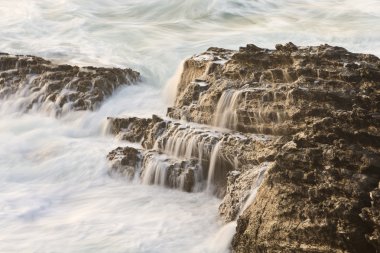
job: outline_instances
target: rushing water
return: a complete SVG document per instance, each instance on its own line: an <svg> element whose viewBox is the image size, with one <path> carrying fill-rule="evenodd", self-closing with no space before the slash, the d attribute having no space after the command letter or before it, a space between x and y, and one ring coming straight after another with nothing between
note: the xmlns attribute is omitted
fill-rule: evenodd
<svg viewBox="0 0 380 253"><path fill-rule="evenodd" d="M309 0L143 0L0 0L0 51L14 53L39 55L59 62L84 65L131 67L141 72L144 77L144 83L138 86L125 87L105 102L98 111L71 113L60 119L53 118L43 112L19 113L18 98L0 102L0 252L139 252L163 253L168 252L221 252L227 249L233 228L222 228L217 216L217 208L219 200L204 193L190 194L155 186L148 186L108 177L105 156L111 149L124 144L102 133L106 116L128 115L147 116L153 113L164 115L169 88L163 92L166 83L184 58L213 46L236 48L247 43L254 43L260 46L273 48L274 44L292 41L298 45L329 43L343 46L352 51L380 54L380 4L378 0L323 0L319 1Z"/></svg>

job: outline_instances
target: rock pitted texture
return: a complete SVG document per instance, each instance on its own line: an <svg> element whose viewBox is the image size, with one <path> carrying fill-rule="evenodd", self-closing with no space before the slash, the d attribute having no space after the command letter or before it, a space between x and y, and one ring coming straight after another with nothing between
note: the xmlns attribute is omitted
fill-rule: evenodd
<svg viewBox="0 0 380 253"><path fill-rule="evenodd" d="M214 187L213 192L224 197L219 212L226 221L237 219L236 234L232 242L232 251L236 253L275 252L380 252L379 184L380 176L380 60L372 55L351 53L343 48L326 45L307 47L298 47L290 43L276 46L275 50L263 49L251 44L236 51L217 48L212 48L185 61L175 104L168 112L168 117L214 126L214 128L172 120L165 120L148 124L141 142L144 148L185 160L195 159L202 171L199 182L203 182L203 189ZM262 182L258 192L255 185L258 181ZM136 132L133 127L126 131Z"/></svg>
<svg viewBox="0 0 380 253"><path fill-rule="evenodd" d="M191 121L225 127L245 132L249 132L281 135L295 133L305 128L309 121L316 117L331 116L341 111L353 111L362 108L367 110L371 108L369 117L375 116L379 109L380 96L376 91L380 82L379 61L374 55L354 54L342 48L325 45L317 47L309 47L299 48L291 44L284 46L278 45L276 50L261 49L253 45L248 45L237 51L233 51L215 48L211 48L203 54L193 57L186 61L183 74L179 84L177 99L174 107L169 109L169 116L176 118L182 118Z"/></svg>
<svg viewBox="0 0 380 253"><path fill-rule="evenodd" d="M24 101L25 110L29 110L34 106L38 106L43 105L57 111L58 113L68 110L84 110L96 108L106 97L110 96L115 89L122 85L129 85L139 80L139 73L130 69L108 68L82 67L66 65L57 65L40 57L19 55L16 56L2 53L0 56L0 99L9 96L17 92L29 98Z"/></svg>

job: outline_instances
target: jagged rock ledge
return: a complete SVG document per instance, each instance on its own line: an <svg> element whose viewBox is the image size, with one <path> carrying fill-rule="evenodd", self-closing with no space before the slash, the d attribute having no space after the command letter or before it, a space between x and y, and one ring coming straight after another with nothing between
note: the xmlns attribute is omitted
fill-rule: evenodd
<svg viewBox="0 0 380 253"><path fill-rule="evenodd" d="M315 47L297 47L292 44L278 45L276 50L262 49L250 44L235 51L216 48L211 48L201 55L197 55L184 62L184 69L178 87L178 93L174 107L168 109L168 116L179 119L233 129L244 132L249 132L280 135L293 134L302 130L316 118L321 116L334 118L344 111L355 111L359 108L379 108L379 95L376 91L380 82L379 63L378 58L372 55L350 53L343 48L326 45ZM378 117L375 111L368 116Z"/></svg>
<svg viewBox="0 0 380 253"><path fill-rule="evenodd" d="M23 101L24 107L19 109L29 110L34 107L44 107L49 110L55 111L58 114L65 111L74 110L86 110L95 108L107 97L111 95L114 90L122 85L129 85L137 82L140 78L140 74L130 69L87 67L82 67L66 65L58 65L42 58L28 55L11 55L4 53L0 53L0 98L4 99L16 93L20 93L18 97L22 96L28 98Z"/></svg>
<svg viewBox="0 0 380 253"><path fill-rule="evenodd" d="M204 125L182 122L170 119L163 119L154 115L151 119L133 117L129 118L108 118L111 132L123 140L140 143L141 149L129 147L119 147L107 156L111 163L110 168L112 173L128 174L130 178L141 176L142 181L146 183L154 183L184 190L189 192L203 190L207 187L218 196L225 196L228 174L235 175L245 169L246 165L258 164L264 161L268 161L274 156L266 146L273 141L271 136L251 134L242 134L220 129L215 129ZM185 179L186 185L175 183ZM127 160L136 161L131 166ZM217 173L211 172L217 168Z"/></svg>
<svg viewBox="0 0 380 253"><path fill-rule="evenodd" d="M167 156L171 159L189 161L194 159L202 170L200 182L205 183L200 189L208 189L211 184L216 186L216 193L224 197L219 212L226 221L237 219L236 233L232 242L232 251L236 253L275 252L380 252L380 59L373 55L352 53L343 48L326 45L306 47L298 47L289 42L285 45L277 45L275 50L263 49L253 45L242 47L237 51L210 47L206 52L186 60L178 87L175 105L168 109L169 120L139 119L112 120L114 132L126 140L141 141L144 152ZM247 200L257 181L262 182L252 202ZM267 134L266 138L260 138L259 134ZM259 181L264 172L265 177Z"/></svg>

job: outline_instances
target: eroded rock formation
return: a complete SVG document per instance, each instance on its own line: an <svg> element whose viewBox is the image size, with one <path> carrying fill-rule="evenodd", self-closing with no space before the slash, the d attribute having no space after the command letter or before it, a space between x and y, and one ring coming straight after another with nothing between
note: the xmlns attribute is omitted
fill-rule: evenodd
<svg viewBox="0 0 380 253"><path fill-rule="evenodd" d="M143 183L155 183L188 191L199 191L207 188L219 196L225 196L228 172L239 173L248 163L271 151L265 147L270 140L270 136L258 135L245 135L238 133L232 133L226 130L217 130L207 126L168 119L162 119L154 115L152 119L124 118L109 118L111 125L111 131L122 139L140 143L143 151L137 152L131 152L136 156L142 155L140 172ZM111 171L125 173L129 168L124 168L119 162L128 155L113 155L124 149L120 147L110 153L108 157L111 162ZM176 179L179 183L185 177L187 183L184 189L184 184L173 183ZM145 178L147 169L150 170L150 181ZM169 173L171 168L177 168L175 173ZM126 149L130 151L130 146Z"/></svg>
<svg viewBox="0 0 380 253"><path fill-rule="evenodd" d="M326 45L310 47L298 47L290 43L276 46L275 50L263 49L251 44L236 51L217 48L212 48L185 61L175 105L167 110L169 119L113 119L113 132L126 140L141 143L143 151L135 152L144 156L164 156L165 165L159 162L155 165L148 183L160 183L170 187L175 187L186 178L186 190L183 183L179 188L187 191L208 190L224 198L219 212L226 221L237 220L236 234L232 243L232 251L236 253L269 252L380 252L379 193L380 167L380 60L372 55L351 53L343 48ZM142 157L142 164L138 172L144 178L149 167ZM255 185L264 174L261 185L258 189ZM254 193L255 198L248 200L252 194L252 188L258 191ZM110 160L114 162L123 158L114 159L111 155Z"/></svg>
<svg viewBox="0 0 380 253"><path fill-rule="evenodd" d="M122 85L129 85L139 80L139 73L130 69L108 68L84 67L65 65L57 65L40 57L19 55L12 55L0 53L0 98L8 97L13 94L20 93L21 97L26 97L22 103L24 108L20 109L28 110L34 107L43 106L58 113L70 110L84 110L96 108L106 97L110 96L115 89Z"/></svg>

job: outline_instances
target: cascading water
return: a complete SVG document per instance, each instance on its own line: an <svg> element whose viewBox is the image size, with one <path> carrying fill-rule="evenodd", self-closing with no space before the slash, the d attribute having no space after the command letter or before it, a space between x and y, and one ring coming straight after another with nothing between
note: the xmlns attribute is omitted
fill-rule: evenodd
<svg viewBox="0 0 380 253"><path fill-rule="evenodd" d="M0 252L139 252L202 252L213 253L228 252L229 241L234 231L234 223L222 228L217 216L218 199L204 193L189 193L115 179L107 174L106 156L109 151L126 143L104 134L106 118L112 116L130 116L149 117L153 114L164 115L167 103L162 97L162 88L181 61L185 58L213 46L233 48L252 42L266 48L292 40L296 45L338 44L350 50L379 54L380 35L372 31L380 29L379 17L380 7L376 1L366 0L360 2L351 0L339 1L272 1L222 0L207 1L153 0L144 1L124 0L103 1L99 0L26 0L14 1L0 0L0 51L15 54L32 54L48 58L58 63L100 66L129 67L142 73L143 81L140 85L119 88L95 111L72 112L68 103L61 118L56 118L57 106L39 100L27 87L8 97L0 98ZM202 139L184 134L181 141L172 140L173 145L159 147L183 157L195 157L201 161L210 148ZM37 99L36 103L25 113L28 104Z"/></svg>
<svg viewBox="0 0 380 253"><path fill-rule="evenodd" d="M213 125L215 126L232 129L236 129L238 121L236 112L240 96L241 96L242 92L242 91L231 90L228 90L224 91L218 102L215 114L214 119Z"/></svg>
<svg viewBox="0 0 380 253"><path fill-rule="evenodd" d="M210 243L215 252L228 253L230 245L236 230L237 222L238 221L234 220L224 225L212 239ZM257 168L253 168L256 175L254 180L253 180L251 189L247 196L247 200L243 204L239 211L238 217L252 204L255 199L258 190L262 182L263 182L264 176L270 164L262 164L264 165Z"/></svg>
<svg viewBox="0 0 380 253"><path fill-rule="evenodd" d="M247 106L254 107L254 111L249 115L247 117L253 125L260 126L255 130L260 133L264 132L261 126L268 124L275 124L280 123L289 118L285 110L276 108L277 102L281 106L282 104L289 105L293 102L291 92L285 92L281 91L281 87L261 88L248 88L237 90L228 89L224 91L218 101L213 121L214 126L228 129L237 130L241 120L237 116L237 110L244 110ZM247 104L247 96L250 96L250 101L255 103ZM290 80L289 77L284 76L285 80Z"/></svg>
<svg viewBox="0 0 380 253"><path fill-rule="evenodd" d="M167 164L164 159L163 161L156 158L157 159L149 159L144 165L145 169L142 175L142 182L145 184L154 184L164 186L167 182L166 176L167 174L168 164Z"/></svg>
<svg viewBox="0 0 380 253"><path fill-rule="evenodd" d="M212 189L214 181L216 167L219 156L220 148L222 144L222 141L219 141L213 148L211 153L210 160L210 165L208 170L207 187L207 192L211 193L213 189Z"/></svg>
<svg viewBox="0 0 380 253"><path fill-rule="evenodd" d="M213 151L222 137L222 133L206 126L193 123L177 122L170 122L167 130L162 135L158 137L154 144L153 149L155 153L144 157L145 161L142 166L143 174L143 181L146 183L152 183L166 185L175 188L179 188L186 191L198 192L204 190L205 186L209 188L212 183L205 180L204 174L210 170L209 164L214 162L215 168L215 158L212 158ZM162 180L157 178L160 174L167 182L169 178L175 178L175 174L180 175L177 180L182 181L181 183L175 182L166 183ZM194 185L191 187L183 181L194 181ZM170 170L166 169L171 166Z"/></svg>
<svg viewBox="0 0 380 253"><path fill-rule="evenodd" d="M156 140L154 147L156 150L160 150L168 154L176 157L189 158L198 158L200 162L203 156L208 156L212 148L212 144L221 137L221 133L216 132L209 128L195 124L172 124L167 132Z"/></svg>

